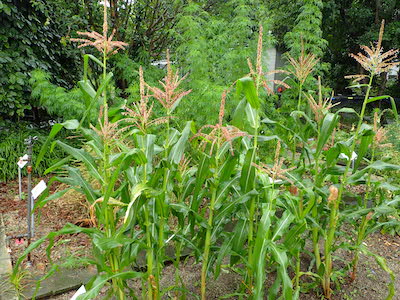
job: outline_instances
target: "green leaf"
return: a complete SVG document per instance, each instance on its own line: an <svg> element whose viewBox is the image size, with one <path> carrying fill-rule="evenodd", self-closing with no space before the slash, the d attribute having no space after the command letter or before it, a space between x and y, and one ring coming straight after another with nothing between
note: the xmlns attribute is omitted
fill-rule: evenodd
<svg viewBox="0 0 400 300"><path fill-rule="evenodd" d="M374 133L371 127L369 125L366 129L365 125L362 131L361 129L360 136L361 134L360 145L358 148L357 154L357 158L354 164L354 170L357 170L361 162L366 154L367 154L369 146L372 142L374 137Z"/></svg>
<svg viewBox="0 0 400 300"><path fill-rule="evenodd" d="M68 156L60 160L56 163L44 171L44 175L51 173L63 166L72 158L69 154Z"/></svg>
<svg viewBox="0 0 400 300"><path fill-rule="evenodd" d="M89 108L90 105L92 101L95 97L96 96L96 92L92 85L91 85L89 81L82 80L77 82L77 84L80 89L85 100L85 105L86 109Z"/></svg>
<svg viewBox="0 0 400 300"><path fill-rule="evenodd" d="M86 56L95 62L102 68L103 68L103 64L99 59L94 56L90 54L85 54L85 56Z"/></svg>
<svg viewBox="0 0 400 300"><path fill-rule="evenodd" d="M389 99L391 97L387 95L383 95L383 96L370 97L367 101L367 103L369 103L379 100L385 99Z"/></svg>
<svg viewBox="0 0 400 300"><path fill-rule="evenodd" d="M88 153L82 149L80 149L74 148L60 141L57 141L57 144L65 151L76 159L83 162L92 176L99 180L99 181L104 182L103 178L102 177L97 169L97 166L93 157Z"/></svg>
<svg viewBox="0 0 400 300"><path fill-rule="evenodd" d="M60 124L65 128L69 130L74 130L78 128L79 127L79 123L78 120L74 119L70 119L72 120L68 120Z"/></svg>
<svg viewBox="0 0 400 300"><path fill-rule="evenodd" d="M130 210L132 210L132 207L138 197L145 191L150 189L148 186L142 183L138 184L131 190L131 195L130 202L127 208L124 219L124 224L129 224L133 217L132 214L134 213Z"/></svg>
<svg viewBox="0 0 400 300"><path fill-rule="evenodd" d="M232 119L231 124L243 131L249 132L251 129L251 127L248 121L245 110L248 104L246 100L242 99L238 104L235 109Z"/></svg>
<svg viewBox="0 0 400 300"><path fill-rule="evenodd" d="M314 155L318 156L321 151L328 140L331 136L333 131L337 124L339 120L339 118L336 114L328 113L327 113L323 119L319 134L316 150L316 154Z"/></svg>
<svg viewBox="0 0 400 300"><path fill-rule="evenodd" d="M241 173L240 183L241 189L243 193L246 193L254 189L255 169L255 167L251 164L255 161L256 151L254 151L254 148L250 148L247 152L244 161Z"/></svg>
<svg viewBox="0 0 400 300"><path fill-rule="evenodd" d="M299 251L297 250L298 244L303 240L300 238L302 233L306 230L307 224L304 220L294 226L285 234L284 241L283 243L286 247L293 255L295 251Z"/></svg>
<svg viewBox="0 0 400 300"><path fill-rule="evenodd" d="M84 94L91 98L91 99L88 106L87 104L86 110L80 122L82 125L84 121L90 112L92 108L103 92L107 87L113 76L113 72L109 72L104 80L99 87L94 96L93 93L88 85L91 86L87 83L83 84L82 88L81 89Z"/></svg>
<svg viewBox="0 0 400 300"><path fill-rule="evenodd" d="M132 271L127 271L111 275L107 274L103 274L97 275L92 285L86 293L82 295L78 296L77 300L87 300L92 299L98 296L102 287L108 282L114 278L120 278L125 280L135 278L141 278L145 276L145 273L136 272Z"/></svg>
<svg viewBox="0 0 400 300"><path fill-rule="evenodd" d="M34 208L34 211L39 208L41 208L47 203L50 201L60 198L65 194L73 188L68 188L60 191L58 191L47 197L43 199L38 199L40 200L36 201Z"/></svg>
<svg viewBox="0 0 400 300"><path fill-rule="evenodd" d="M293 297L293 291L292 282L288 274L287 269L289 262L285 250L275 244L276 243L270 242L272 243L269 243L268 247L271 251L274 259L278 264L278 276L279 276L282 283L283 295L285 300L291 300Z"/></svg>
<svg viewBox="0 0 400 300"><path fill-rule="evenodd" d="M241 253L244 249L242 248L246 241L248 233L248 221L245 219L240 219L237 223L233 232L233 241L232 250L237 253ZM232 255L230 261L231 265L233 265L238 262L239 257L234 255Z"/></svg>
<svg viewBox="0 0 400 300"><path fill-rule="evenodd" d="M270 206L266 204L262 204L262 216L258 224L258 228L255 241L253 256L253 261L249 263L251 263L251 267L255 276L254 299L263 299L264 289L266 274L265 270L266 258L265 258L269 241L268 237L271 224L271 220L273 215L273 211L271 210Z"/></svg>
<svg viewBox="0 0 400 300"><path fill-rule="evenodd" d="M378 160L371 164L367 167L365 168L367 169L371 168L377 170L383 171L384 170L400 170L400 166L398 165L388 163Z"/></svg>
<svg viewBox="0 0 400 300"><path fill-rule="evenodd" d="M255 85L253 79L249 77L243 77L237 81L236 88L237 86L237 94L240 96L243 91L247 101L251 106L251 107L255 109L259 109L260 107L260 101L257 95L257 93Z"/></svg>
<svg viewBox="0 0 400 300"><path fill-rule="evenodd" d="M155 135L149 134L143 135L145 136L139 135L137 136L138 142L139 145L143 152L144 152L145 158L147 162L147 173L151 173L153 169L153 164L154 148L156 137Z"/></svg>
<svg viewBox="0 0 400 300"><path fill-rule="evenodd" d="M290 225L294 218L294 217L290 212L286 211L285 211L281 218L279 220L276 226L276 228L271 239L273 241L275 241L282 237L282 236L285 232L286 228Z"/></svg>
<svg viewBox="0 0 400 300"><path fill-rule="evenodd" d="M249 123L252 128L256 129L258 128L260 124L257 110L252 107L248 102L245 109L246 116Z"/></svg>
<svg viewBox="0 0 400 300"><path fill-rule="evenodd" d="M105 237L107 236L96 234L93 238L93 244L101 251L107 252L115 248L123 247L124 245L133 243L134 241L133 239L121 236Z"/></svg>
<svg viewBox="0 0 400 300"><path fill-rule="evenodd" d="M81 174L80 170L78 168L66 166L65 168L68 172L68 176L67 178L63 177L62 178L58 178L58 181L66 183L72 186L79 187L81 190L85 195L88 202L92 204L97 198L97 196L93 188L90 183L85 180Z"/></svg>
<svg viewBox="0 0 400 300"><path fill-rule="evenodd" d="M184 128L180 137L178 141L172 148L170 153L169 154L169 160L178 165L182 158L189 135L191 131L192 121L188 121L190 122L187 122L185 128Z"/></svg>
<svg viewBox="0 0 400 300"><path fill-rule="evenodd" d="M207 155L203 154L199 165L197 170L196 177L195 187L193 191L192 209L197 212L200 205L200 193L203 187L203 185L210 171L209 169L210 161L209 157Z"/></svg>

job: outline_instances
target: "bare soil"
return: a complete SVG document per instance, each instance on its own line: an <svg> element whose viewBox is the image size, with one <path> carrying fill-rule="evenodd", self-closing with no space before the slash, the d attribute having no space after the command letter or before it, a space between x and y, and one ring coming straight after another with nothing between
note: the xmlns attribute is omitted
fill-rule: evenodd
<svg viewBox="0 0 400 300"><path fill-rule="evenodd" d="M333 299L376 300L386 298L388 292L387 287L390 280L389 275L381 269L372 257L361 255L359 265L357 277L354 282L350 282L349 276L345 275L342 280L335 288ZM35 240L45 235L51 231L59 230L67 223L75 223L80 224L87 216L87 209L81 204L85 201L67 195L62 199L51 202L42 207L40 218L36 217L36 227ZM8 236L26 233L27 224L26 217L27 213L26 206L26 200L20 201L18 195L18 183L14 181L6 184L0 184L0 211L3 215ZM400 300L400 236L390 236L378 232L369 236L365 243L369 250L385 258L389 267L396 275L395 289L396 293L393 299ZM208 294L207 299L220 299L225 295L236 292L241 284L240 276L228 269L224 269L217 280L211 278L208 282ZM60 260L71 255L79 256L88 254L89 240L83 235L68 236L68 243L64 243L55 247L52 256L53 260ZM180 271L182 279L190 293L200 294L200 281L201 265L192 258L181 261ZM49 264L45 251L46 244L32 252L32 261L34 270L39 273L43 272ZM13 262L21 255L27 245L27 241L11 239L9 245ZM164 288L174 285L175 277L175 268L171 265L167 265L164 270L161 283ZM335 265L341 268L345 267L347 263L351 262L352 254L345 251L337 251ZM306 300L315 300L323 298L321 291L313 291L309 293L303 293L299 299ZM75 290L61 295L51 297L50 299L66 300L71 298ZM133 285L140 299L141 284L134 281ZM306 268L309 263L309 257L302 257L302 267ZM173 299L175 295L173 291L165 294L165 299ZM270 274L265 286L272 284L274 274ZM63 187L59 185L53 185L51 191L53 192ZM38 183L41 179L35 179L33 184ZM186 299L197 299L193 295ZM233 296L226 299L238 299ZM304 283L310 280L304 279Z"/></svg>
<svg viewBox="0 0 400 300"><path fill-rule="evenodd" d="M22 186L25 193L24 200L19 200L18 182L0 183L0 211L3 215L6 230L6 234L9 238L8 243L10 253L13 265L27 247L28 242L26 238L18 239L13 237L27 233L27 206L26 193L27 179L24 177ZM35 214L35 233L31 243L46 235L50 232L59 230L68 223L79 223L86 215L86 209L80 200L75 198L70 199L66 193L66 197L47 203L39 212ZM87 253L87 246L89 242L85 235L70 235L66 241L57 245L63 238L56 239L56 245L53 250L51 256L52 260L57 261L70 256L81 256ZM38 272L42 272L48 267L49 261L46 255L46 251L47 243L45 243L31 253L31 261L33 265ZM51 193L64 188L59 184L53 184L50 189ZM34 187L42 178L34 178L32 186ZM43 178L46 181L50 178Z"/></svg>

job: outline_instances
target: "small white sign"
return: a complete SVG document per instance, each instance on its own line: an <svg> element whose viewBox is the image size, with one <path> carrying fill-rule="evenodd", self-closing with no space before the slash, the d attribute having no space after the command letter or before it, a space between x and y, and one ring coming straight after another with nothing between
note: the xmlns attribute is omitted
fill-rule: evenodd
<svg viewBox="0 0 400 300"><path fill-rule="evenodd" d="M42 192L47 188L45 181L41 180L32 190L32 197L33 199L37 199Z"/></svg>
<svg viewBox="0 0 400 300"><path fill-rule="evenodd" d="M72 297L70 300L76 300L78 296L82 295L87 292L86 291L86 290L84 285L82 285Z"/></svg>
<svg viewBox="0 0 400 300"><path fill-rule="evenodd" d="M346 154L342 153L340 153L339 158L348 160L349 158ZM353 150L351 158L352 161L356 159L357 159L358 156Z"/></svg>
<svg viewBox="0 0 400 300"><path fill-rule="evenodd" d="M27 164L28 160L28 155L26 154L22 157L20 157L19 161L17 163L18 167L21 169Z"/></svg>

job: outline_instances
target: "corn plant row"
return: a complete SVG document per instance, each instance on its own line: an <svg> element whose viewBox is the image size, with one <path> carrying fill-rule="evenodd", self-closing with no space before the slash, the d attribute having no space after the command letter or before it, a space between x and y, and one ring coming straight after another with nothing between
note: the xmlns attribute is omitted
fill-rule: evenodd
<svg viewBox="0 0 400 300"><path fill-rule="evenodd" d="M87 292L77 299L93 299L107 285L107 295L122 299L159 299L172 291L178 299L184 299L190 294L180 273L180 259L184 248L202 264L199 297L207 299L207 283L211 277L218 278L224 268L243 276L242 285L231 293L241 299L298 299L302 291L312 288L331 300L333 279L343 276L343 270L335 269L333 254L339 248L352 251L354 258L349 264L354 280L360 253L372 255L392 279L388 289L388 300L394 296L394 276L383 258L369 251L361 242L382 224L377 221L391 214L398 206L399 196L388 197L378 203L367 204L372 192L383 188L383 182L373 181L375 171L400 170L398 166L366 156L368 149L376 149L378 129L363 122L367 103L380 99L369 97L374 77L385 70L393 53L382 54L380 43L383 31L377 44L371 49L364 47L368 55L354 56L369 73L366 95L361 113L346 108L331 112L331 102L323 99L321 90L315 95L302 92L305 78L311 78L316 59L303 51L299 60L291 58L290 62L295 69L292 73L300 84L297 107L286 121L270 120L262 109L264 96L269 86L261 66L262 32L261 27L255 68L249 63L249 74L238 80L222 94L218 123L197 128L190 120L180 130L172 113L190 91L181 91L179 86L183 79L172 68L168 60L167 73L159 88L147 85L140 68L140 96L132 106L108 109L113 74L107 70L107 59L114 53L125 48L125 43L112 40L108 33L106 4L105 4L103 33L91 32L80 33L84 38L75 40L83 46L95 46L103 56L101 60L90 55L85 56L84 77L79 86L84 96L87 113L81 120L70 120L54 126L38 158L38 164L52 142L69 155L47 171L58 174L50 180L65 183L69 188L41 198L36 205L36 209L62 196L71 189L84 194L90 207L91 229L69 224L59 231L50 233L32 244L17 261L12 278L17 278L26 255L47 240L49 259L56 237L79 233L88 235L92 244L92 256L78 259L95 266L98 272L86 286ZM342 112L357 114L359 123L347 141L334 138ZM366 198L354 207L344 202L345 190L354 185L367 185ZM81 148L74 148L54 138L63 127L86 140ZM166 261L172 261L175 268L175 285L164 289L160 283ZM89 62L103 67L99 85L96 90L86 75ZM359 232L353 241L338 241L338 233L345 223ZM91 124L87 115L98 102L102 106L97 124ZM229 123L225 119L225 102L239 100ZM264 143L276 148L270 165L260 150ZM154 118L153 101L159 101L165 109L165 117ZM139 253L146 253L146 270L137 269ZM134 278L144 282L141 291L133 290L131 282ZM311 256L311 264L305 268L300 265L302 255ZM45 278L63 265L54 263ZM167 256L166 247L174 248L174 257ZM266 286L267 277L275 278L272 285ZM353 151L359 155L353 164L351 159ZM343 156L348 158L342 166Z"/></svg>

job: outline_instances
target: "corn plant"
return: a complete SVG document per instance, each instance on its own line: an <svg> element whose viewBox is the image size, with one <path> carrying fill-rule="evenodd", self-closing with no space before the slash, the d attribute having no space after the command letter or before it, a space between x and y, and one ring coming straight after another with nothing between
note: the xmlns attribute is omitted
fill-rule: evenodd
<svg viewBox="0 0 400 300"><path fill-rule="evenodd" d="M84 55L84 78L78 84L85 98L85 111L81 120L71 120L54 125L37 159L38 165L52 144L69 155L47 170L58 174L49 181L58 181L68 185L67 189L39 199L36 209L61 196L71 189L84 194L90 208L91 229L69 224L31 244L17 262L12 277L17 280L20 265L27 255L47 240L49 260L55 239L60 236L79 233L88 235L92 244L92 256L79 259L96 266L98 272L86 286L87 292L78 299L93 299L105 285L108 295L121 299L160 299L172 290L177 298L185 299L188 292L179 270L182 253L188 249L201 263L200 297L207 300L207 283L212 275L217 278L225 267L241 275L243 284L231 296L254 299L298 299L303 288L302 277L307 276L313 280L311 287L322 286L325 298L332 298L331 282L338 271L333 268L333 252L340 247L354 252L352 277L355 277L360 252L372 255L391 276L388 300L394 295L393 274L382 258L368 251L361 243L368 234L382 225L374 220L393 211L400 198L385 199L371 207L366 204L374 191L373 173L377 171L398 170L399 166L378 160L376 153L382 133L375 121L374 127L363 123L367 104L383 97L369 97L374 77L393 64L390 59L395 51L381 52L382 27L377 47L364 47L369 57L359 54L355 57L370 74L352 77L358 79L368 78L367 93L360 114L348 107L332 112L333 104L323 97L320 78L318 93L303 93L301 86L310 75L316 62L315 56L302 54L299 61L289 58L300 86L297 109L284 121L275 121L263 116L264 96L273 93L266 80L261 62L262 44L262 26L260 30L255 69L249 59L250 74L239 79L222 93L218 123L198 128L191 120L178 130L173 114L180 102L190 91L180 90L180 84L187 77L173 71L167 51L167 74L156 87L146 83L142 68L139 69L139 98L129 106L109 108L113 74L106 70L109 56L125 47L125 43L113 40L108 34L107 9L105 4L103 34L92 32L78 33L88 39L74 39L83 46L94 46L102 55L102 60L90 55ZM348 140L338 140L335 136L342 112L357 114L359 121L354 133ZM343 202L345 187L366 183L367 193L355 209ZM339 227L346 222L356 224L358 231L354 244L346 242L336 245ZM59 140L52 142L63 127L82 138L82 148L73 147ZM173 286L163 288L160 283L166 261L172 261L175 268L175 282ZM312 242L312 262L306 272L301 267L301 255L307 253L305 239ZM270 164L260 150L262 143L275 144L275 153ZM95 63L102 67L97 87L88 72L89 63ZM229 123L225 115L226 102L237 97L239 101ZM152 111L156 100L165 110L165 115L156 117ZM135 278L141 281L143 287L140 294L129 284ZM272 273L276 274L274 283L268 289L264 283ZM145 268L138 272L140 252L145 255ZM303 98L308 101L310 114L300 110ZM97 123L92 123L92 110L100 106ZM53 263L51 269L37 284L55 272L59 266ZM174 247L174 258L168 255L167 247ZM323 256L319 247L321 239L325 243ZM369 148L372 154L365 165ZM353 152L359 154L352 164ZM267 130L273 135L263 135ZM287 87L284 82L274 81ZM236 96L231 92L236 87Z"/></svg>

